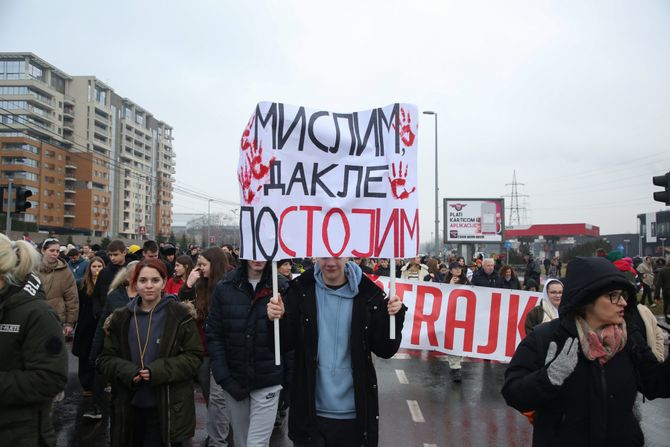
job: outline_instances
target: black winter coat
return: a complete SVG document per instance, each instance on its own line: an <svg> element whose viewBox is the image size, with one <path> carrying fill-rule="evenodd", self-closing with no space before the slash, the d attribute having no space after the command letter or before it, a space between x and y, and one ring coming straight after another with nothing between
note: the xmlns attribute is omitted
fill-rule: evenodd
<svg viewBox="0 0 670 447"><path fill-rule="evenodd" d="M77 323L72 346L72 354L80 358L84 361L88 361L90 351L97 325L97 320L94 316L92 295L87 295L85 284L81 284L78 289L79 295L79 311Z"/></svg>
<svg viewBox="0 0 670 447"><path fill-rule="evenodd" d="M499 288L515 290L521 290L521 287L519 279L515 276L508 281L501 277L498 280L496 287Z"/></svg>
<svg viewBox="0 0 670 447"><path fill-rule="evenodd" d="M495 270L489 275L486 274L483 268L481 268L474 273L471 282L473 286L488 287L498 287L499 277L498 273Z"/></svg>
<svg viewBox="0 0 670 447"><path fill-rule="evenodd" d="M215 288L205 326L208 350L211 361L212 374L217 383L238 401L248 397L250 391L271 386L282 384L282 367L275 365L274 352L269 328L267 324L267 305L272 295L272 281L270 275L264 275L254 291L247 279L246 261L241 266L227 275ZM280 291L285 287L285 282L280 284Z"/></svg>
<svg viewBox="0 0 670 447"><path fill-rule="evenodd" d="M124 266L115 265L110 263L101 270L99 274L93 291L92 300L93 307L92 308L95 319L98 320L101 312L105 305L106 298L109 292L109 288L115 276Z"/></svg>
<svg viewBox="0 0 670 447"><path fill-rule="evenodd" d="M597 361L589 361L579 349L577 366L560 387L553 385L547 376L546 355L550 342L557 342L557 353L561 351L567 339L578 337L574 314L576 310L602 291L606 286L614 284L634 294L634 287L608 260L589 258L577 258L569 264L563 297L559 310L560 318L537 326L519 345L506 372L502 392L507 404L522 412L535 411L533 446L608 447L631 447L644 445L644 437L632 408L639 390L646 398L670 397L670 361L659 364L641 334L634 303L629 303L624 310L628 337L625 347L602 366Z"/></svg>
<svg viewBox="0 0 670 447"><path fill-rule="evenodd" d="M568 337L578 337L574 320L557 320L537 326L520 344L506 372L502 394L509 405L523 412L536 410L532 446L584 446L631 447L644 445L644 437L632 408L639 390L649 399L660 397L670 397L670 362L659 364L637 329L629 331L629 338L625 348L604 365L586 359L580 351L577 365L574 371L561 386L554 386L549 380L545 363L546 352L551 341L556 341L559 353Z"/></svg>
<svg viewBox="0 0 670 447"><path fill-rule="evenodd" d="M363 274L359 287L359 293L354 299L350 341L357 424L366 447L374 447L378 445L378 430L379 420L377 379L371 353L383 358L390 358L398 351L401 342L403 325L406 308L403 304L401 311L396 316L396 336L394 341L389 339L389 319L384 292ZM291 408L289 416L289 437L295 442L310 442L316 431L316 420L315 387L316 382L318 335L316 297L316 283L313 269L309 269L291 282L285 298L286 313L281 322L281 343L283 351L295 350L295 361L291 394Z"/></svg>

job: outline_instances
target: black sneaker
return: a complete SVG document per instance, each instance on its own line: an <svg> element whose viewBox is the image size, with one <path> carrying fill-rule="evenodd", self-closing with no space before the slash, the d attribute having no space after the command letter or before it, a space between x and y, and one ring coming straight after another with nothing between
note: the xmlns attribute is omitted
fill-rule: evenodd
<svg viewBox="0 0 670 447"><path fill-rule="evenodd" d="M89 406L83 414L83 417L89 419L98 420L102 419L102 414L101 410L98 405L93 404Z"/></svg>
<svg viewBox="0 0 670 447"><path fill-rule="evenodd" d="M450 373L451 375L452 382L456 383L460 383L462 380L461 374L461 370L460 368L458 369L452 369Z"/></svg>

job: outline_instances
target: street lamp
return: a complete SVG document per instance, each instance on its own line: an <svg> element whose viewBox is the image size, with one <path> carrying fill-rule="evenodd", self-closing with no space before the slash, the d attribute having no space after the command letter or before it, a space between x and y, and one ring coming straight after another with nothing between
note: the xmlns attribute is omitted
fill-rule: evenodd
<svg viewBox="0 0 670 447"><path fill-rule="evenodd" d="M661 241L662 245L662 251L661 256L665 258L665 252L664 243L666 239L665 237L661 238L657 238Z"/></svg>
<svg viewBox="0 0 670 447"><path fill-rule="evenodd" d="M205 246L208 247L211 245L210 238L211 216L211 203L213 199L208 199L208 204L207 225L207 242Z"/></svg>
<svg viewBox="0 0 670 447"><path fill-rule="evenodd" d="M424 111L423 114L430 115L434 115L435 149L435 216L434 245L435 243L434 249L437 257L441 252L440 248L439 233L439 197L438 174L438 127L437 123L438 113L431 111Z"/></svg>
<svg viewBox="0 0 670 447"><path fill-rule="evenodd" d="M625 256L629 256L628 251L628 245L630 242L630 240L626 239L623 240L623 241L625 245L625 251L624 249Z"/></svg>

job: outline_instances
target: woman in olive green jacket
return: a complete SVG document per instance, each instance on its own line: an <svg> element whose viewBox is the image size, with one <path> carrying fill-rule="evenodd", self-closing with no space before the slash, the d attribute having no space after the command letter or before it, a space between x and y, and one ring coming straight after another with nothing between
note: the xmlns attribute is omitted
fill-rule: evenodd
<svg viewBox="0 0 670 447"><path fill-rule="evenodd" d="M11 242L6 236L0 234L0 360L0 445L16 447L31 446L52 446L57 442L51 416L52 401L56 395L64 389L67 382L67 354L61 324L53 309L47 305L40 280L33 272L39 264L39 253L26 241Z"/></svg>
<svg viewBox="0 0 670 447"><path fill-rule="evenodd" d="M179 302L172 296L162 297L167 280L167 273L163 262L151 259L142 261L136 266L131 282L139 295L125 307L115 311L105 323L106 333L103 351L97 362L99 368L112 384L111 446L156 445L178 446L192 438L195 430L195 409L192 379L201 363L203 349L194 318L193 308Z"/></svg>

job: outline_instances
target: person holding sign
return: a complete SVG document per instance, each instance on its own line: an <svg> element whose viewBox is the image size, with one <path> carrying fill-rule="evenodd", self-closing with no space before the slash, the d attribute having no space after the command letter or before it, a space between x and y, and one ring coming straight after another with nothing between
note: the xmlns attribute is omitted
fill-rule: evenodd
<svg viewBox="0 0 670 447"><path fill-rule="evenodd" d="M295 350L294 376L289 421L289 436L296 447L337 446L360 446L373 447L378 445L378 389L371 353L383 358L391 358L400 346L406 308L396 295L386 300L384 292L362 273L360 267L344 258L319 258L314 268L306 271L291 282L284 301L281 296L272 298L266 307L269 320L280 319L282 351ZM390 314L395 316L396 339L389 339Z"/></svg>

